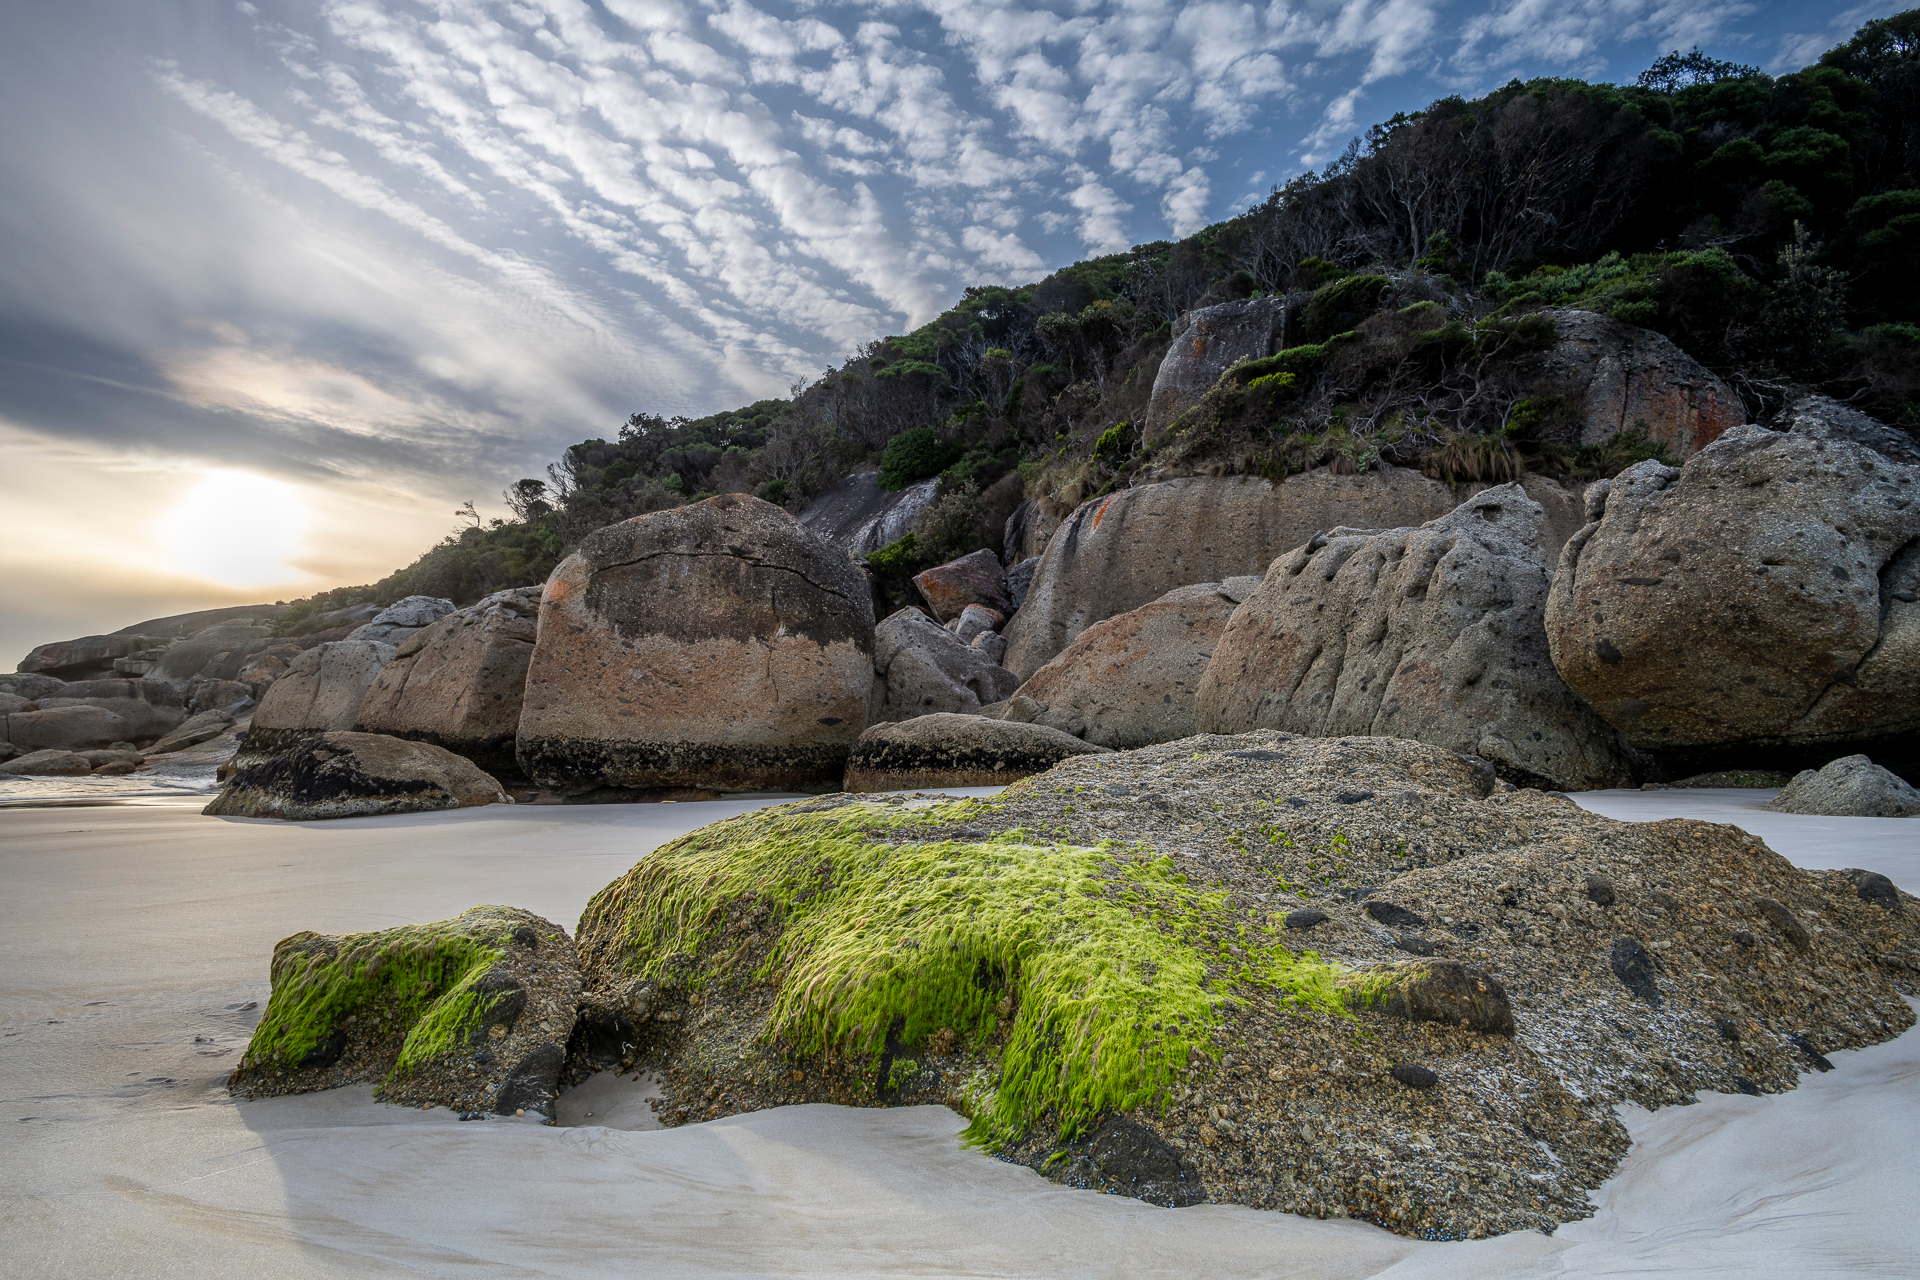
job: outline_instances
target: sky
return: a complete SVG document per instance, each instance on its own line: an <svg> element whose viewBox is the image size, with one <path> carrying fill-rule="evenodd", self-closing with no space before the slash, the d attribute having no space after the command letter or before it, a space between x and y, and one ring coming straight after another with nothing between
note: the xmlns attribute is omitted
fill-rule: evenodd
<svg viewBox="0 0 1920 1280"><path fill-rule="evenodd" d="M698 415L776 395L846 358L862 342L924 324L975 283L1026 283L1078 258L1184 234L1239 211L1396 111L1542 74L1627 82L1663 51L1693 47L1775 71L1796 69L1897 3L1842 9L1796 0L1130 0L889 0L860 4L719 0L20 0L0 18L0 663L35 645L196 608L279 599L384 577L456 526L456 505L504 515L499 490L582 438L612 435L632 411Z"/></svg>

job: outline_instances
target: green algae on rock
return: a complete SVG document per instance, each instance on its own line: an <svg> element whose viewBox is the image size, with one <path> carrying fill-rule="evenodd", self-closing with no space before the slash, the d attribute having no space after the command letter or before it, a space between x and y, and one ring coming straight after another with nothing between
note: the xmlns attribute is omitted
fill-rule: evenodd
<svg viewBox="0 0 1920 1280"><path fill-rule="evenodd" d="M987 841L964 826L975 805L959 801L916 811L849 801L800 803L728 819L661 848L592 900L579 935L594 981L714 990L759 984L773 990L763 1034L799 1058L835 1053L871 1063L878 1094L898 1089L896 1045L918 1045L940 1036L998 1064L998 1084L971 1107L973 1139L1002 1146L1043 1117L1071 1137L1106 1112L1141 1107L1163 1093L1194 1054L1206 1053L1217 1010L1238 982L1267 986L1284 1002L1334 1013L1343 1007L1335 969L1309 952L1294 955L1272 937L1250 942L1233 976L1210 977L1204 954L1213 930L1235 927L1219 894L1202 892L1150 851L1113 846L1089 847L1026 838L1016 830ZM778 937L759 950L728 944L727 908L744 899L758 899L777 923Z"/></svg>
<svg viewBox="0 0 1920 1280"><path fill-rule="evenodd" d="M335 937L302 931L276 944L271 967L272 995L242 1061L228 1081L230 1091L249 1097L297 1093L377 1080L383 1100L507 1114L522 1111L550 1115L579 986L573 946L561 928L518 908L481 905L448 921Z"/></svg>

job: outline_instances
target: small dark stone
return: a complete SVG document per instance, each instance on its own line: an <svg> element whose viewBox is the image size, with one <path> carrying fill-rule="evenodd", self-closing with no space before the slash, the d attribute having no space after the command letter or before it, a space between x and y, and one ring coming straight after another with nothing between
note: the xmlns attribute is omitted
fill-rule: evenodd
<svg viewBox="0 0 1920 1280"><path fill-rule="evenodd" d="M953 839L960 841L976 842L985 840L990 837L990 833L984 829L976 828L956 828L953 833Z"/></svg>
<svg viewBox="0 0 1920 1280"><path fill-rule="evenodd" d="M346 1043L346 1035L344 1030L337 1029L308 1049L296 1065L306 1069L325 1069L335 1064L343 1053Z"/></svg>
<svg viewBox="0 0 1920 1280"><path fill-rule="evenodd" d="M1226 752L1225 754L1233 758L1256 761L1280 761L1286 758L1284 753L1268 749L1250 749Z"/></svg>
<svg viewBox="0 0 1920 1280"><path fill-rule="evenodd" d="M1291 796L1286 799L1285 803L1290 807L1295 808L1304 808L1309 805L1309 801L1302 797L1296 796Z"/></svg>
<svg viewBox="0 0 1920 1280"><path fill-rule="evenodd" d="M1390 902L1376 900L1364 903L1362 909L1372 918L1383 925L1399 928L1416 928L1423 927L1428 923L1425 919L1411 910Z"/></svg>
<svg viewBox="0 0 1920 1280"><path fill-rule="evenodd" d="M1744 931L1734 931L1731 935L1732 940L1738 945L1744 948L1753 948L1756 944L1756 940L1751 933Z"/></svg>
<svg viewBox="0 0 1920 1280"><path fill-rule="evenodd" d="M1284 919L1285 928L1289 931L1300 931L1312 928L1327 921L1330 917L1324 910L1308 907L1289 912Z"/></svg>
<svg viewBox="0 0 1920 1280"><path fill-rule="evenodd" d="M1417 1089L1431 1089L1439 1083L1438 1073L1426 1066L1410 1063L1397 1063L1390 1070L1391 1077L1406 1087Z"/></svg>
<svg viewBox="0 0 1920 1280"><path fill-rule="evenodd" d="M1761 1090L1755 1083L1745 1077L1735 1076L1733 1080L1734 1085L1740 1092L1749 1096L1761 1097Z"/></svg>
<svg viewBox="0 0 1920 1280"><path fill-rule="evenodd" d="M1670 893L1663 890L1656 889L1648 895L1650 900L1657 906L1665 910L1671 911L1679 908L1681 904L1679 899Z"/></svg>
<svg viewBox="0 0 1920 1280"><path fill-rule="evenodd" d="M530 949L537 949L539 941L537 933L529 926L521 925L512 932L513 941L519 946Z"/></svg>
<svg viewBox="0 0 1920 1280"><path fill-rule="evenodd" d="M1431 956L1436 952L1436 946L1432 941L1418 934L1406 933L1395 933L1393 944L1399 950L1422 956Z"/></svg>
<svg viewBox="0 0 1920 1280"><path fill-rule="evenodd" d="M564 1063L564 1054L559 1046L546 1042L533 1049L512 1071L496 1097L495 1114L512 1115L517 1109L549 1115L558 1091L558 1078Z"/></svg>
<svg viewBox="0 0 1920 1280"><path fill-rule="evenodd" d="M1335 798L1337 803L1348 805L1360 803L1373 798L1375 793L1371 791L1345 791L1337 794Z"/></svg>
<svg viewBox="0 0 1920 1280"><path fill-rule="evenodd" d="M1804 1054L1815 1069L1823 1073L1834 1069L1830 1060L1823 1056L1804 1033L1788 1034L1785 1039Z"/></svg>
<svg viewBox="0 0 1920 1280"><path fill-rule="evenodd" d="M1612 970L1618 979L1634 994L1657 1006L1663 1003L1655 979L1656 972L1653 959L1638 940L1631 938L1618 938L1612 943L1610 961Z"/></svg>
<svg viewBox="0 0 1920 1280"><path fill-rule="evenodd" d="M1715 1020L1715 1026L1722 1039L1731 1042L1738 1042L1740 1037L1737 1025L1730 1019L1720 1018Z"/></svg>
<svg viewBox="0 0 1920 1280"><path fill-rule="evenodd" d="M1899 892L1890 879L1885 875L1861 869L1846 869L1841 873L1855 886L1857 894L1861 900L1898 914L1905 914Z"/></svg>
<svg viewBox="0 0 1920 1280"><path fill-rule="evenodd" d="M1589 900L1598 906L1607 907L1614 905L1617 900L1615 888L1608 878L1598 875L1588 875L1585 879L1585 887Z"/></svg>
<svg viewBox="0 0 1920 1280"><path fill-rule="evenodd" d="M1105 785L1102 789L1108 794L1118 796L1130 796L1134 794L1134 788L1128 784L1116 782Z"/></svg>
<svg viewBox="0 0 1920 1280"><path fill-rule="evenodd" d="M1483 799L1492 793L1498 781L1498 775L1492 763L1476 755L1454 753L1456 758L1469 769L1474 787L1479 797Z"/></svg>
<svg viewBox="0 0 1920 1280"><path fill-rule="evenodd" d="M1064 1149L1069 1158L1048 1171L1049 1175L1071 1184L1131 1196L1165 1207L1185 1207L1207 1199L1197 1174L1182 1157L1180 1152L1154 1131L1128 1117L1110 1114L1083 1137L1069 1142Z"/></svg>
<svg viewBox="0 0 1920 1280"><path fill-rule="evenodd" d="M458 1119L462 1121L486 1120L486 1113L479 1111L470 1111L459 1112Z"/></svg>
<svg viewBox="0 0 1920 1280"><path fill-rule="evenodd" d="M1810 945L1811 935L1784 904L1770 898L1757 898L1754 904L1761 914L1797 949L1804 950Z"/></svg>

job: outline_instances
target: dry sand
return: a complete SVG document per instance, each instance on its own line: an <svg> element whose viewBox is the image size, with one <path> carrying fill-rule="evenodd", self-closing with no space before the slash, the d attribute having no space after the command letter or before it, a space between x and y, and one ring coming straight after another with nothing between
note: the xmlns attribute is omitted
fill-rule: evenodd
<svg viewBox="0 0 1920 1280"><path fill-rule="evenodd" d="M373 1103L364 1089L235 1105L221 1087L267 997L266 960L274 941L300 928L340 933L444 918L479 902L513 903L571 927L585 899L662 840L766 800L651 806L492 809L306 825L202 819L201 799L0 811L0 1133L0 1274L116 1276L492 1275L1102 1275L1287 1276L1912 1275L1920 1247L1920 1034L1835 1058L1836 1069L1781 1097L1713 1096L1692 1107L1626 1114L1637 1145L1618 1176L1596 1194L1597 1216L1557 1231L1451 1245L1414 1242L1356 1222L1318 1222L1221 1205L1173 1211L1062 1187L958 1145L959 1118L941 1107L882 1111L800 1106L667 1131L653 1128L643 1081L601 1079L562 1101L569 1128L497 1120L475 1123ZM1807 866L1868 866L1920 890L1920 820L1827 819L1765 813L1765 792L1607 792L1575 797L1603 814L1640 820L1685 815L1739 823Z"/></svg>

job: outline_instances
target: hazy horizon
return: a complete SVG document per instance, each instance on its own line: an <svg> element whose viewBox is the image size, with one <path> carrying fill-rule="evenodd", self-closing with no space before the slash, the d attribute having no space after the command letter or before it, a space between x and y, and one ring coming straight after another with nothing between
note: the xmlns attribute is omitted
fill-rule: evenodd
<svg viewBox="0 0 1920 1280"><path fill-rule="evenodd" d="M1797 69L1894 3L1830 12L1805 4L1694 0L1350 0L1346 3L798 3L626 0L117 3L12 8L1 22L9 130L1 145L0 454L8 478L0 657L9 669L31 646L199 608L288 598L384 576L452 529L460 501L504 515L499 490L583 437L612 434L632 411L698 415L786 392L869 340L925 323L975 283L1023 283L1084 256L1183 235L1239 211L1392 113L1540 74L1627 81L1665 50L1694 46L1773 71Z"/></svg>

